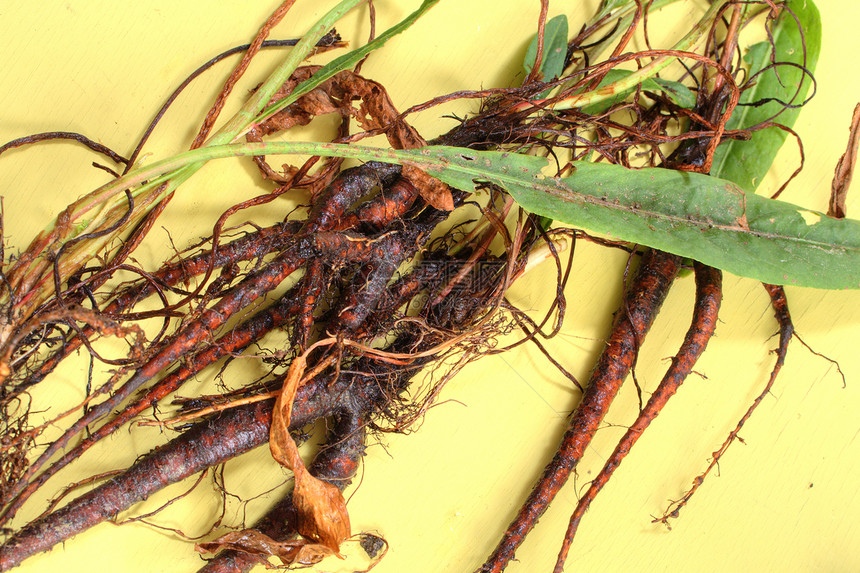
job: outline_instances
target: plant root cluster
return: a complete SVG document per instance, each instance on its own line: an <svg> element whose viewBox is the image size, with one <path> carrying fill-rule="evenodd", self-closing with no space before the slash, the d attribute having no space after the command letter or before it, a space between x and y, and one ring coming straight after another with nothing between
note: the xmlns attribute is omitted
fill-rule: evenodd
<svg viewBox="0 0 860 573"><path fill-rule="evenodd" d="M43 241L8 264L11 274L0 278L9 295L0 334L0 525L12 532L0 549L2 572L129 508L162 488L268 443L274 458L295 474L295 487L258 524L231 531L195 545L202 554L217 554L200 571L244 571L273 557L285 565L309 565L335 553L350 531L341 491L352 481L373 431L406 431L426 413L445 381L470 361L531 341L558 333L565 311L564 286L567 276L556 241L584 238L627 250L636 268L612 323L611 333L555 456L481 572L502 571L577 465L625 379L633 371L641 345L684 261L672 254L592 238L580 231L547 230L544 221L519 209L501 188L486 183L478 194L449 188L413 167L371 162L344 169L341 159L313 157L301 165L276 167L261 155L252 161L273 191L230 208L214 223L211 237L152 270L133 265L131 254L169 201L169 196L129 229L126 244L70 270L70 254L128 224L139 205L130 194L112 227L65 242ZM670 51L624 52L634 30L648 18L640 2L626 27L609 33L618 42L608 60L597 58L606 43L593 40L609 20L595 21L569 43L564 77L545 82L535 70L521 87L450 94L399 112L382 85L350 69L337 73L243 134L250 143L260 142L330 113L340 117L339 144L383 134L393 149L419 149L429 142L407 122L409 116L456 98L481 98L483 109L430 143L554 156L559 176L589 157L630 167L657 166L707 173L717 144L724 139L749 137L750 130L726 130L726 122L741 93L733 66L737 48L730 22L720 42L714 25L705 55L687 54L689 79L705 76L695 87L696 103L691 108L637 86L633 96L592 111L559 104L597 86L616 65L678 55ZM14 517L46 483L92 447L173 398L170 419L142 422L172 427L179 435L57 510L53 504L39 518L22 525ZM664 378L590 486L572 515L555 570L562 571L574 536L586 510L633 445L692 370L715 329L721 296L721 273L695 262L696 306L689 332ZM30 423L31 393L49 382L56 368L82 349L110 369L73 408L36 425ZM541 322L528 317L504 299L508 288L527 268L529 253L543 244L559 269L555 303ZM259 360L266 374L216 395L178 397L185 384L216 364L222 373L233 360ZM227 219L247 208L288 196L309 197L309 206L268 227L226 227ZM781 367L793 332L783 289L766 284L781 328L778 360L762 397L769 391ZM318 420L327 423L326 443L306 469L295 447L303 429ZM130 168L143 143L127 159L80 136L56 132L10 143L7 148L56 137L72 138ZM298 67L267 104L275 106L320 70L319 66ZM223 90L192 147L203 145L224 100L248 63L244 60ZM264 26L247 54L275 44L263 40L286 11L284 6ZM702 482L703 474L661 520L675 517ZM43 258L52 280L33 278L24 272ZM754 404L713 459L708 474L750 415ZM525 336L501 348L497 339L518 327ZM120 356L102 351L111 338L125 346ZM559 358L547 355L552 364L578 385ZM537 46L542 46L547 4L543 3ZM42 442L43 431L61 426L62 434ZM332 36L319 49L340 46Z"/></svg>

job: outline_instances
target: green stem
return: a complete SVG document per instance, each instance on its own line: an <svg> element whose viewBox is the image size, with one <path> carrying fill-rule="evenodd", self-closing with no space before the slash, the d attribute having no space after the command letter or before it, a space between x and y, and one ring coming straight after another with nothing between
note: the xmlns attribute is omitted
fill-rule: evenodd
<svg viewBox="0 0 860 573"><path fill-rule="evenodd" d="M49 248L91 231L112 225L112 215L120 211L126 199L123 191L141 184L146 179L135 179L136 185L130 185L122 178L107 184L69 205L54 222L37 235L26 251L32 258L26 257L5 270L10 286L22 296L26 295L26 302L14 313L21 317L29 315L29 309L35 308L50 296L50 290L40 285L51 284L52 264L44 255ZM341 0L335 7L318 20L291 51L285 60L226 125L210 138L206 145L220 145L231 142L250 126L277 90L311 53L319 39L331 29L338 20L365 0ZM183 169L134 190L133 195L150 208L177 188L203 166L203 162L197 164L184 164ZM142 219L149 209L136 209L125 225L102 240L100 247ZM70 275L87 260L62 265ZM10 294L7 290L0 298L0 303L4 302ZM90 257L100 251L92 250ZM0 335L0 345L5 340Z"/></svg>
<svg viewBox="0 0 860 573"><path fill-rule="evenodd" d="M309 55L322 37L348 12L366 0L343 0L315 23L290 52L286 59L255 92L242 108L230 121L208 140L206 146L219 145L231 142L242 135L256 120L276 91L282 86Z"/></svg>

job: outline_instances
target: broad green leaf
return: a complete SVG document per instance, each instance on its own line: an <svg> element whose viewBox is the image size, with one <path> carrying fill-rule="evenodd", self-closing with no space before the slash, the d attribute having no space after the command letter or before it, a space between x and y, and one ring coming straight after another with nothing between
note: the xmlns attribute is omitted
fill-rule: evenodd
<svg viewBox="0 0 860 573"><path fill-rule="evenodd" d="M302 154L343 157L414 165L455 188L472 191L476 182L491 182L507 190L522 207L533 213L627 241L671 252L739 275L769 283L832 289L860 289L860 220L833 219L798 206L745 192L732 182L704 175L663 169L629 170L616 165L580 163L573 175L562 179L547 177L540 172L550 164L546 158L520 154L438 146L414 150L391 150L339 144L296 142L267 142L214 146L187 152L144 167L110 183L119 190L193 163L231 156Z"/></svg>
<svg viewBox="0 0 860 573"><path fill-rule="evenodd" d="M749 141L730 140L717 147L711 171L713 175L732 181L748 191L755 191L787 137L787 133L777 128L769 128L754 133ZM819 13L812 0L791 0L787 4L797 17L797 22L785 9L779 17L773 30L775 61L804 65L804 42L806 49L806 69L814 73L819 55L822 33ZM754 86L742 93L740 103L752 103L770 98L797 105L803 103L812 84L811 78L796 66L779 65L759 75ZM749 128L769 119L782 109L782 103L771 101L759 106L740 106L735 109L727 125L727 129ZM766 41L752 46L744 59L750 64L750 74L755 74L770 64L770 46ZM791 128L801 109L791 108L782 112L774 121ZM798 20L803 31L798 28Z"/></svg>
<svg viewBox="0 0 860 573"><path fill-rule="evenodd" d="M563 70L567 52L568 32L568 22L565 15L558 15L545 22L543 52L540 70L542 75L542 81L551 81L559 77ZM526 76L531 72L537 55L537 35L535 35L528 47L524 62Z"/></svg>

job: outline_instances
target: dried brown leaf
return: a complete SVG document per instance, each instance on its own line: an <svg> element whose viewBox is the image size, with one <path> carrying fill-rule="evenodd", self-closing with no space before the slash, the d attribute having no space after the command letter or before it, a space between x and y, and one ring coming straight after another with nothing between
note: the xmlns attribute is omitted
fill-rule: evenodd
<svg viewBox="0 0 860 573"><path fill-rule="evenodd" d="M274 115L247 135L250 141L261 141L263 137L295 126L306 125L316 116L334 113L353 117L364 130L384 133L393 149L415 149L427 146L426 140L402 118L382 85L347 70L337 74ZM416 168L406 166L402 175L415 186L424 200L435 208L448 211L453 210L453 199L450 191L446 185ZM274 97L272 103L291 93L298 84L312 76L320 67L308 66L299 69L282 87ZM267 176L278 180L278 175L268 172ZM356 101L361 101L357 107L352 104Z"/></svg>
<svg viewBox="0 0 860 573"><path fill-rule="evenodd" d="M339 489L332 484L320 480L305 472L301 477L296 473L296 482L293 494L294 503L298 511L298 531L304 536L320 543L337 553L339 552L339 545L351 535L350 522L345 501Z"/></svg>
<svg viewBox="0 0 860 573"><path fill-rule="evenodd" d="M293 359L289 369L274 409L269 442L271 452L274 459L283 466L294 471L298 468L304 469L304 465L298 452L297 447L290 434L289 429L293 402L304 372L306 368L306 359L303 354Z"/></svg>
<svg viewBox="0 0 860 573"><path fill-rule="evenodd" d="M838 161L832 183L832 190L827 215L836 218L846 218L846 204L848 189L851 181L860 143L860 102L855 106L851 123L849 141L846 151Z"/></svg>
<svg viewBox="0 0 860 573"><path fill-rule="evenodd" d="M339 73L326 81L265 121L258 128L258 136L269 135L299 125L306 125L316 116L334 113L354 117L365 130L380 130L384 132L392 147L396 149L412 149L426 146L427 142L416 131L401 118L391 99L382 85L347 70ZM270 103L274 103L291 93L298 84L308 79L318 70L320 66L307 66L298 69L275 95ZM355 101L361 102L358 107L352 106Z"/></svg>
<svg viewBox="0 0 860 573"><path fill-rule="evenodd" d="M415 167L410 165L404 165L401 175L411 183L418 190L421 197L429 204L435 208L446 211L450 211L454 209L453 198L450 190L446 184Z"/></svg>
<svg viewBox="0 0 860 573"><path fill-rule="evenodd" d="M350 536L350 522L345 500L337 487L313 477L307 470L289 431L292 405L306 367L306 353L295 358L291 364L275 406L270 434L270 450L275 460L294 472L295 482L293 493L293 500L298 513L298 532L304 536L327 547L332 553L339 554L340 543Z"/></svg>
<svg viewBox="0 0 860 573"><path fill-rule="evenodd" d="M213 541L195 544L195 550L201 553L216 553L223 550L234 550L264 557L278 557L284 565L312 565L317 563L327 556L335 554L331 549L324 545L304 539L294 539L286 541L277 541L255 529L247 529L228 533Z"/></svg>

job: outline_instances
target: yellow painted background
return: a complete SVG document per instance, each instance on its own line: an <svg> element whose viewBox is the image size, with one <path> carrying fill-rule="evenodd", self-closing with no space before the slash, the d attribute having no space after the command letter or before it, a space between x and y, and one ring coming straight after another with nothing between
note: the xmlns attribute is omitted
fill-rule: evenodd
<svg viewBox="0 0 860 573"><path fill-rule="evenodd" d="M753 281L728 276L718 334L696 369L708 379L692 376L636 447L586 515L568 562L569 571L860 571L860 481L860 350L860 297L858 293L787 289L798 332L813 349L839 362L848 380L845 388L832 365L794 341L782 377L742 434L747 445L736 444L669 532L649 520L683 492L761 388L771 367L775 328L764 289ZM383 534L392 547L375 572L472 571L488 555L553 452L579 394L530 347L475 364L449 384L438 405L411 436L386 435L370 447L360 475L361 487L349 489L353 529ZM6 0L0 5L0 141L48 130L79 131L125 153L168 93L196 66L221 50L249 41L275 2L21 2ZM539 2L443 0L425 19L370 58L362 73L385 84L399 109L454 90L512 85L537 18ZM851 112L860 95L856 61L860 46L856 25L860 10L854 3L819 0L825 37L817 72L818 93L795 125L805 144L806 168L783 198L814 209L825 210L833 168L846 143ZM53 143L0 156L0 194L4 195L6 248L21 247L68 202L105 181L106 176L88 165L96 157L68 143ZM25 563L23 571L193 571L201 563L188 542L141 525L118 527L105 524ZM564 333L548 344L555 356L582 379L587 378L617 302L623 257L580 244L570 285ZM579 481L569 483L519 553L511 572L550 571L579 488L596 472L636 410L633 386L623 389L602 430L579 468ZM179 247L202 235L224 208L261 191L238 161L201 172L176 198L161 221ZM654 387L685 333L692 306L692 279L677 283L639 358L638 377L647 390ZM158 130L149 149L156 157L183 149L231 65L223 64L194 85ZM161 437L153 431L121 435L89 454L68 481L126 464ZM195 535L205 530L217 514L215 493L204 487L156 520ZM264 483L277 483L281 475L261 449L243 463L227 465L228 487L248 497ZM553 269L543 268L515 286L512 302L537 314L548 305ZM333 2L300 1L272 37L297 36ZM59 372L42 400L72 400L83 388L85 361ZM414 125L431 137L453 126L440 115L471 109L460 104L418 115ZM380 31L405 16L418 1L376 0ZM367 11L364 7L337 27L356 46L367 38ZM597 3L551 2L551 15L567 12L574 30ZM235 93L240 97L275 65L277 53L262 55ZM142 260L168 252L167 234L156 228L139 254ZM687 24L699 13L696 2L681 2L665 21ZM789 144L777 161L777 178L787 177L797 163L797 148ZM280 220L284 212L277 205L256 211L257 220ZM856 192L848 205L849 216L859 216ZM317 567L321 571L338 571L336 560ZM248 507L250 519L268 500ZM658 36L669 24L652 29Z"/></svg>

